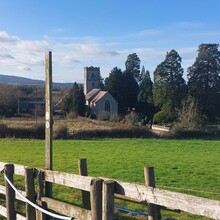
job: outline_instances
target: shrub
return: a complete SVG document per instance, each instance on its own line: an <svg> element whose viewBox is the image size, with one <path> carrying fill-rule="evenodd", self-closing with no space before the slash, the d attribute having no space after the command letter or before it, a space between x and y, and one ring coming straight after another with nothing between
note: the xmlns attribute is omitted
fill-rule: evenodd
<svg viewBox="0 0 220 220"><path fill-rule="evenodd" d="M33 126L34 134L36 135L33 135L33 137L41 139L45 139L45 124L43 123L39 123L41 124L35 124L37 125Z"/></svg>
<svg viewBox="0 0 220 220"><path fill-rule="evenodd" d="M67 139L68 137L68 127L65 125L63 125L59 127L58 128L54 133L54 138L57 139Z"/></svg>
<svg viewBox="0 0 220 220"><path fill-rule="evenodd" d="M180 139L189 138L195 138L204 139L215 138L219 138L220 136L220 131L216 130L217 131L211 131L199 129L191 129L189 130L181 128L176 128L176 127L172 129L172 136L176 138L182 138Z"/></svg>
<svg viewBox="0 0 220 220"><path fill-rule="evenodd" d="M5 138L7 135L8 129L7 125L6 125L2 123L0 123L0 138Z"/></svg>
<svg viewBox="0 0 220 220"><path fill-rule="evenodd" d="M78 114L74 112L71 112L67 114L66 118L70 119L74 119L78 117Z"/></svg>
<svg viewBox="0 0 220 220"><path fill-rule="evenodd" d="M30 128L31 127L15 127L9 128L4 124L0 124L0 137L3 138L7 138L5 137L12 138L27 138L40 139L44 139L45 137L45 128L44 124L39 124L35 125Z"/></svg>
<svg viewBox="0 0 220 220"><path fill-rule="evenodd" d="M204 116L199 110L198 106L194 100L188 99L184 105L179 113L178 118L178 122L176 123L176 127L179 128L188 129L193 130L202 128L206 122L206 118Z"/></svg>
<svg viewBox="0 0 220 220"><path fill-rule="evenodd" d="M129 125L135 125L138 121L138 116L136 112L132 111L126 115L124 119L124 122Z"/></svg>
<svg viewBox="0 0 220 220"><path fill-rule="evenodd" d="M111 114L109 121L114 122L120 122L122 119L122 117L118 115L114 114L112 116Z"/></svg>
<svg viewBox="0 0 220 220"><path fill-rule="evenodd" d="M127 127L129 128L122 128L106 129L102 129L84 130L79 130L74 132L72 138L77 139L85 139L104 138L140 138L155 137L155 135L150 131L143 128L131 127Z"/></svg>

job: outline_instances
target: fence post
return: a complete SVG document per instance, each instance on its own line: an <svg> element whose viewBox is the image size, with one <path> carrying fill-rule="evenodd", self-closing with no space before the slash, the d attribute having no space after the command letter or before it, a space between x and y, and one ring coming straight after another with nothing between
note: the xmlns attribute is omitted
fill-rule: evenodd
<svg viewBox="0 0 220 220"><path fill-rule="evenodd" d="M41 199L44 195L44 172L40 170L38 170L36 171L37 175L37 201L38 205L45 209L47 208L47 207L46 203L41 201ZM37 215L36 213L37 220L46 220L46 215L43 213L37 210Z"/></svg>
<svg viewBox="0 0 220 220"><path fill-rule="evenodd" d="M35 203L35 195L34 178L34 173L32 168L25 168L25 184L26 198L32 202ZM30 205L27 202L26 205L26 219L29 220L34 220L36 219L36 215L35 208Z"/></svg>
<svg viewBox="0 0 220 220"><path fill-rule="evenodd" d="M81 159L79 159L78 162L79 174L83 176L88 176L87 167L87 162L85 158ZM90 193L86 191L82 190L82 204L83 208L90 209L91 209L90 200Z"/></svg>
<svg viewBox="0 0 220 220"><path fill-rule="evenodd" d="M154 167L150 167L146 166L144 168L145 184L147 186L149 186L155 188L155 182L154 171ZM148 211L149 217L148 215L148 220L160 220L161 218L159 207L157 205L150 203L148 205Z"/></svg>
<svg viewBox="0 0 220 220"><path fill-rule="evenodd" d="M92 220L102 220L102 180L98 178L96 179L92 179L90 187L90 198L91 204Z"/></svg>
<svg viewBox="0 0 220 220"><path fill-rule="evenodd" d="M114 197L115 185L113 180L106 180L108 181L104 181L103 184L102 206L102 220L113 220L114 218Z"/></svg>
<svg viewBox="0 0 220 220"><path fill-rule="evenodd" d="M10 220L14 220L16 219L15 204L15 193L14 191L6 180L5 179L6 195L6 201L7 215L7 219ZM4 166L5 172L5 173L8 179L13 183L14 165L12 164L7 164Z"/></svg>

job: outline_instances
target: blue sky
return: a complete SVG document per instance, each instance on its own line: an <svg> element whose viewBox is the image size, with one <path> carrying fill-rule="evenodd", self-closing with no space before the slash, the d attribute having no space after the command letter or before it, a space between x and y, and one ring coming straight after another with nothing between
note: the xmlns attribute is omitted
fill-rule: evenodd
<svg viewBox="0 0 220 220"><path fill-rule="evenodd" d="M124 64L129 54L133 53L137 53L141 61L141 66L143 65L149 70L152 75L157 65L165 59L166 53L172 49L176 50L182 58L182 65L185 70L194 62L197 55L198 46L202 43L219 43L220 39L220 0L107 0L0 0L0 73L3 74L21 76L36 79L45 79L44 62L45 52L49 50L53 51L53 81L60 82L83 82L83 68L86 66L95 66L100 67L102 76L107 77L112 69L116 66L124 70ZM186 70L184 76L186 79Z"/></svg>

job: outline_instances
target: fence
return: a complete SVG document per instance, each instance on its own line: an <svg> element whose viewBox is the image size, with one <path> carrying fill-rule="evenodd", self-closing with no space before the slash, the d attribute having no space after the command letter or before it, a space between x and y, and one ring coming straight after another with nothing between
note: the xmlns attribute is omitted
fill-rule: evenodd
<svg viewBox="0 0 220 220"><path fill-rule="evenodd" d="M102 178L96 178L87 176L86 161L81 159L79 162L80 171L80 175L42 169L30 168L21 165L11 164L0 162L0 170L4 170L6 176L13 184L14 180L14 175L20 175L25 177L25 191L20 191L21 194L30 201L37 204L44 209L57 213L60 215L71 217L65 219L90 220L113 220L114 212L114 198L132 201L148 205L148 219L156 220L161 219L159 209L162 208L166 208L174 210L178 210L209 217L215 219L220 219L220 201L207 199L175 192L155 188L153 172L153 168L145 167L145 174L146 180L145 185L138 184ZM25 201L17 196L11 186L5 180L5 186L1 185L0 188L0 194L5 195L6 205L0 205L0 215L7 217L8 220L22 219L35 220L41 220L48 219L48 216L26 203L26 216L21 215L15 211L15 200ZM58 184L77 189L82 190L82 201L83 207L79 207L50 198L45 196L45 192L44 188L45 182ZM35 185L37 185L37 190L35 190Z"/></svg>

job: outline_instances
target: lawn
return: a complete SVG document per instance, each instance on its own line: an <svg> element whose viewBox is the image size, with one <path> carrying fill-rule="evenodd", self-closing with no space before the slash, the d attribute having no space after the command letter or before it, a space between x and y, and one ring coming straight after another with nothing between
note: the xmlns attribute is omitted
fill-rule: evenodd
<svg viewBox="0 0 220 220"><path fill-rule="evenodd" d="M143 169L145 165L154 166L157 187L174 191L182 192L212 199L220 199L220 140L177 140L155 139L103 139L101 140L57 140L53 142L53 169L66 172L78 173L77 162L79 158L87 158L88 169L89 175L94 176L105 177L132 182L144 183L144 174ZM44 141L34 140L0 139L0 161L26 165L33 167L44 167L45 160L44 157ZM181 214L170 213L164 212L163 216L177 217L182 220L189 219L206 219L208 218L194 217L185 213Z"/></svg>

